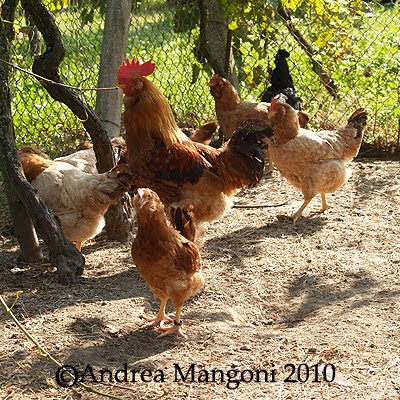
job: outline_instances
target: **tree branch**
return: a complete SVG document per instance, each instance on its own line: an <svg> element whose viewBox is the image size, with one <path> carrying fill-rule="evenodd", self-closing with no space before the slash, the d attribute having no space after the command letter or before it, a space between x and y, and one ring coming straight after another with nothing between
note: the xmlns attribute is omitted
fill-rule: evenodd
<svg viewBox="0 0 400 400"><path fill-rule="evenodd" d="M314 58L315 51L312 47L303 36L291 20L291 17L287 10L282 6L281 2L278 2L278 13L287 27L289 31L293 37L304 50L309 57L311 61L313 70L319 77L322 83L328 92L333 98L338 99L337 87L334 81L324 69L320 62Z"/></svg>
<svg viewBox="0 0 400 400"><path fill-rule="evenodd" d="M76 92L69 88L53 85L41 80L42 84L54 99L67 105L76 116L83 121L83 125L89 134L93 143L97 161L97 168L100 173L110 170L115 164L114 156L111 143L108 137L106 130L102 127L101 122L94 112L87 104L83 98L79 96ZM57 82L63 83L58 72L59 67L65 55L65 51L60 32L53 16L44 6L40 0L21 0L21 4L43 36L46 46L46 51L35 59L32 69L37 74Z"/></svg>
<svg viewBox="0 0 400 400"><path fill-rule="evenodd" d="M83 98L70 88L54 85L39 79L39 80L53 98L67 105L70 109L82 122L92 140L97 162L97 169L99 173L105 172L111 169L115 164L114 154L109 137L100 120L93 110L90 108ZM60 78L58 71L60 65L65 55L65 50L60 31L57 26L54 17L45 7L40 0L21 0L21 4L43 36L46 46L46 51L35 59L32 69L37 74L56 82L63 83ZM121 199L117 205L110 207L105 216L106 222L106 230L108 238L128 242L131 238L131 230L133 222L124 209L124 199Z"/></svg>

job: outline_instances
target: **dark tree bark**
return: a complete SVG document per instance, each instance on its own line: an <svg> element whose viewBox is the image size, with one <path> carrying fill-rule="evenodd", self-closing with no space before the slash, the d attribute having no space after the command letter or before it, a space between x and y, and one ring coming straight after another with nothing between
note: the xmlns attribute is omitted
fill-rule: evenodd
<svg viewBox="0 0 400 400"><path fill-rule="evenodd" d="M74 114L83 121L83 125L91 137L93 144L97 162L97 168L100 173L110 170L115 164L114 155L109 137L100 120L96 114L80 96L73 90L69 88L52 84L40 79L39 80L53 98L67 105ZM63 83L60 78L58 71L60 65L65 55L65 50L60 31L57 26L54 17L44 6L40 0L21 0L21 4L43 36L46 46L46 51L35 59L32 70L37 74L58 83ZM105 216L106 222L106 230L108 238L118 240L125 242L130 240L131 236L132 221L124 210L124 200L122 199L116 206L110 207Z"/></svg>
<svg viewBox="0 0 400 400"><path fill-rule="evenodd" d="M238 79L233 70L233 61L232 53L228 57L226 53L228 47L228 51L231 53L231 48L227 45L228 33L228 28L225 16L224 9L220 0L199 0L200 16L200 32L201 52L202 52L213 69L217 74L230 80L233 85L239 91ZM227 73L226 59L230 59L230 64L231 74Z"/></svg>
<svg viewBox="0 0 400 400"><path fill-rule="evenodd" d="M42 259L43 255L39 243L35 229L31 219L29 215L26 211L25 206L21 201L14 189L6 174L5 187L6 197L11 218L15 237L16 237L20 247L22 259L28 263ZM9 136L8 135L6 126L4 124L4 130L2 134ZM4 165L1 165L2 171L6 171Z"/></svg>
<svg viewBox="0 0 400 400"><path fill-rule="evenodd" d="M31 219L27 213L24 205L19 198L6 174L5 177L5 190L9 209L14 229L14 233L20 245L22 260L29 262L41 259L43 256L39 244L35 229ZM11 117L11 98L8 83L8 67L0 63L0 125L2 129L2 133L10 143L15 143L14 129ZM3 5L2 15L7 22L0 21L0 58L9 61L9 51L8 42L12 41L14 37L14 33L12 21L14 21L18 0L8 0ZM0 169L5 172L5 166L3 160L3 156L0 159Z"/></svg>
<svg viewBox="0 0 400 400"><path fill-rule="evenodd" d="M32 220L37 231L48 247L49 251L49 260L51 264L57 268L59 281L60 283L65 284L77 283L79 276L83 273L85 262L82 255L71 242L64 238L59 222L49 211L42 201L38 197L34 189L26 180L19 162L16 149L14 143L9 143L5 135L3 125L0 128L0 150L4 161L5 173L9 181L28 212Z"/></svg>
<svg viewBox="0 0 400 400"><path fill-rule="evenodd" d="M64 284L75 283L83 272L84 266L84 258L77 250L73 244L64 238L60 225L44 204L39 199L34 189L26 180L17 156L11 112L11 98L8 84L9 72L7 65L0 64L0 143L1 165L7 182L8 194L7 198L10 203L10 212L12 213L15 232L22 239L21 250L28 250L33 259L41 255L38 246L36 234L32 226L32 221L37 231L42 237L49 249L49 259L53 266L57 266L59 281ZM9 57L8 40L13 37L12 28L5 28L5 24L0 19L0 57L8 61ZM6 2L6 6L10 6L7 10L12 12L12 2ZM12 18L14 14L9 14L8 18ZM21 207L17 206L20 202ZM24 228L26 224L28 228Z"/></svg>

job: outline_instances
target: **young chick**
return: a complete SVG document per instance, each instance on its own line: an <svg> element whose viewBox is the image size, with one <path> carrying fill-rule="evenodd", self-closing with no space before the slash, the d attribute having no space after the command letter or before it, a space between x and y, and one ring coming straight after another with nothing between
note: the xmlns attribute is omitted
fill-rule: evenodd
<svg viewBox="0 0 400 400"><path fill-rule="evenodd" d="M131 252L133 260L139 273L147 283L156 298L160 299L161 303L158 315L154 318L141 317L149 322L146 327L160 325L159 330L166 331L160 337L171 334L177 334L184 337L180 316L184 301L199 292L204 285L205 280L201 270L199 250L194 244L183 236L171 226L166 217L164 206L156 193L149 189L138 189L137 193L133 200L133 204L136 208L138 230L136 238L132 246ZM176 311L173 327L165 327L164 322L173 320L165 315L165 308L169 298Z"/></svg>

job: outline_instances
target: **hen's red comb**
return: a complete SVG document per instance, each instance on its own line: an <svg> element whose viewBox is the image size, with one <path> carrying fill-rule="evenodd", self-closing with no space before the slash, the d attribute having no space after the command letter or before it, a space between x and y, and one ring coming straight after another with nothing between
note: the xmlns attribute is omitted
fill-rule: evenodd
<svg viewBox="0 0 400 400"><path fill-rule="evenodd" d="M127 83L134 74L137 74L143 76L147 76L154 72L155 64L150 60L147 61L141 64L140 61L133 57L131 63L128 59L124 61L119 69L118 74L118 83Z"/></svg>
<svg viewBox="0 0 400 400"><path fill-rule="evenodd" d="M278 106L280 103L278 99L277 98L273 98L271 101L269 110L272 112L274 112L278 110Z"/></svg>

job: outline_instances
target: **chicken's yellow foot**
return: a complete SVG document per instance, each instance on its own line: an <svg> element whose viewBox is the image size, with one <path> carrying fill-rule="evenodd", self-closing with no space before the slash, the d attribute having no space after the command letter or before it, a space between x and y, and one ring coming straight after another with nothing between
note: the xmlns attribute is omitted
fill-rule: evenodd
<svg viewBox="0 0 400 400"><path fill-rule="evenodd" d="M323 213L327 210L333 207L329 205L328 205L326 201L326 195L325 193L321 193L322 207L318 212L319 213Z"/></svg>
<svg viewBox="0 0 400 400"><path fill-rule="evenodd" d="M294 222L295 222L301 217L302 213L308 204L310 203L311 199L307 200L304 200L303 204L302 205L297 212L292 215L291 218L293 221Z"/></svg>
<svg viewBox="0 0 400 400"><path fill-rule="evenodd" d="M140 315L139 317L148 321L148 324L144 325L144 328L147 328L158 325L162 328L166 328L163 325L164 321L170 322L174 321L169 317L165 315L165 309L168 299L161 299L161 303L160 308L158 314L155 318L150 318L143 315Z"/></svg>
<svg viewBox="0 0 400 400"><path fill-rule="evenodd" d="M165 328L164 323L165 322L173 322L173 320L169 317L165 315L159 316L161 315L158 315L154 318L150 318L143 315L140 315L139 317L149 322L142 327L145 328L149 328L158 325L163 328Z"/></svg>
<svg viewBox="0 0 400 400"><path fill-rule="evenodd" d="M158 338L164 337L171 334L176 334L180 336L181 337L186 337L183 331L182 326L182 322L180 318L182 307L181 303L179 306L176 306L176 314L173 326L168 328L162 327L161 327L157 330L163 331L165 332L158 336Z"/></svg>

